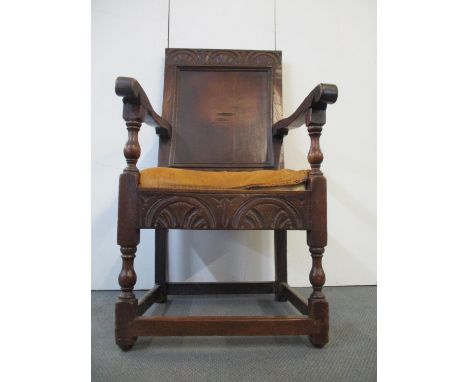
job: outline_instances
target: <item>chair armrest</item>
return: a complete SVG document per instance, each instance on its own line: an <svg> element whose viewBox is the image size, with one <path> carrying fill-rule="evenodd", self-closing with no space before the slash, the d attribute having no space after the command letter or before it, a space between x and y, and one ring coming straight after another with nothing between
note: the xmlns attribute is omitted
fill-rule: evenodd
<svg viewBox="0 0 468 382"><path fill-rule="evenodd" d="M277 122L272 127L273 136L282 136L287 135L290 129L299 127L305 123L307 119L313 115L323 120L322 125L325 124L325 111L328 104L332 104L336 102L338 95L338 89L336 85L330 84L319 84L308 95L297 109L292 115Z"/></svg>
<svg viewBox="0 0 468 382"><path fill-rule="evenodd" d="M117 77L115 84L115 91L117 95L123 97L124 108L123 117L125 121L136 120L146 123L156 128L156 133L162 138L170 138L172 128L170 123L156 113L152 107L143 89L136 79L128 77Z"/></svg>

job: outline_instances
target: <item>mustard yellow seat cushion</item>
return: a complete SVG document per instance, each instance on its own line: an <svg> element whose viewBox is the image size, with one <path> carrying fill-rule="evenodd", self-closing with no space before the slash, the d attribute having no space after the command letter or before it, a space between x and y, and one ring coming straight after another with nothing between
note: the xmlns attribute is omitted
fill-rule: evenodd
<svg viewBox="0 0 468 382"><path fill-rule="evenodd" d="M305 185L309 172L308 170L290 170L286 169L276 170L242 171L201 171L161 167L143 169L140 174L140 187L147 188L186 189L239 189L298 190L305 189Z"/></svg>

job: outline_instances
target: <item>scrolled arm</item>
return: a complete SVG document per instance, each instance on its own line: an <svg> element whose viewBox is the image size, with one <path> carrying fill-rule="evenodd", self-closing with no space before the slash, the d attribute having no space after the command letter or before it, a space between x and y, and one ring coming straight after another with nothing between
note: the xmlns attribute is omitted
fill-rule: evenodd
<svg viewBox="0 0 468 382"><path fill-rule="evenodd" d="M298 127L305 123L310 125L312 117L315 124L325 125L325 111L328 104L332 104L336 102L338 95L338 89L336 85L330 84L320 84L314 88L292 115L277 122L272 127L272 131L273 135L278 137L287 135L290 129Z"/></svg>
<svg viewBox="0 0 468 382"><path fill-rule="evenodd" d="M156 113L152 107L150 102L142 87L136 79L128 77L117 77L115 84L115 91L117 95L123 97L124 108L123 111L123 117L126 122L135 121L144 122L156 128L156 133L162 138L170 138L172 128L170 123Z"/></svg>

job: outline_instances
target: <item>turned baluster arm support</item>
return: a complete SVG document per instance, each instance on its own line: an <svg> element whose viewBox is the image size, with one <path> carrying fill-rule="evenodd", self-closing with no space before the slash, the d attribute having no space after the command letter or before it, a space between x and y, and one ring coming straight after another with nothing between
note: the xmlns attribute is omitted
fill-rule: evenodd
<svg viewBox="0 0 468 382"><path fill-rule="evenodd" d="M117 95L123 97L123 118L126 122L128 133L128 140L123 151L127 161L127 167L124 172L137 174L138 172L136 165L141 152L138 140L138 132L143 122L156 128L156 133L163 139L170 138L172 129L170 123L157 114L152 107L147 96L137 80L127 77L117 77L115 85L115 91Z"/></svg>

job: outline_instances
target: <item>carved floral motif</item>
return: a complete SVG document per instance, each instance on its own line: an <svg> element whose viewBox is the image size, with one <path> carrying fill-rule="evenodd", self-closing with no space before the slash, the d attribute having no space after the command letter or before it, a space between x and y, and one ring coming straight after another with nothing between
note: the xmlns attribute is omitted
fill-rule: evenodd
<svg viewBox="0 0 468 382"><path fill-rule="evenodd" d="M309 225L308 218L308 209L305 208L306 198L304 194L297 192L297 196L285 198L244 194L238 195L227 194L215 195L181 195L173 196L163 195L155 196L140 194L140 201L143 211L140 221L141 227L152 228L216 229L307 229Z"/></svg>
<svg viewBox="0 0 468 382"><path fill-rule="evenodd" d="M240 206L234 214L232 221L232 225L237 228L246 229L264 228L287 229L292 229L296 227L300 227L302 224L301 218L297 211L292 204L284 200L273 198L261 198L250 200Z"/></svg>
<svg viewBox="0 0 468 382"><path fill-rule="evenodd" d="M170 198L157 200L148 210L145 217L145 224L154 227L162 228L177 227L184 227L194 229L208 229L215 228L215 219L209 207L199 200L195 198L191 197L176 196Z"/></svg>

